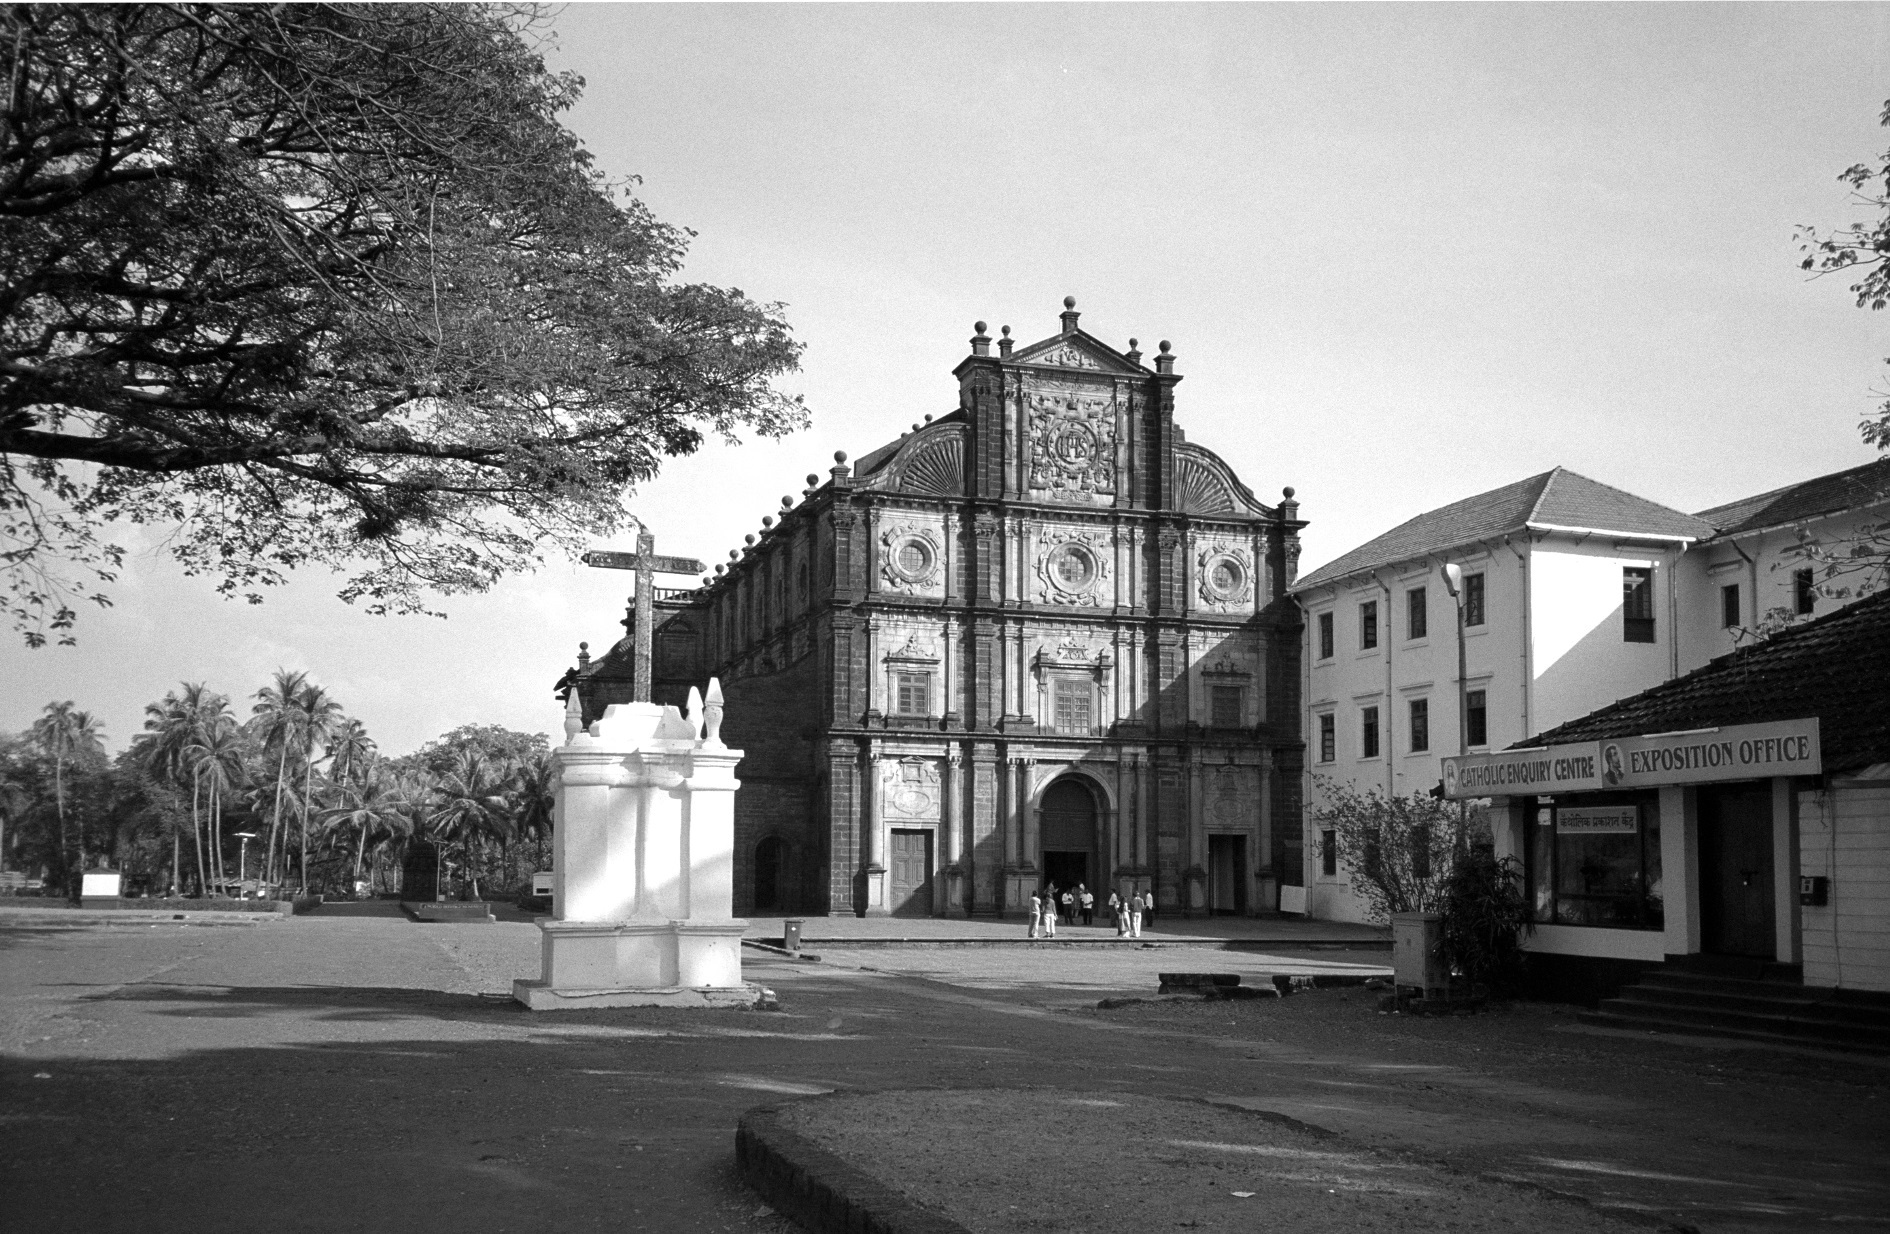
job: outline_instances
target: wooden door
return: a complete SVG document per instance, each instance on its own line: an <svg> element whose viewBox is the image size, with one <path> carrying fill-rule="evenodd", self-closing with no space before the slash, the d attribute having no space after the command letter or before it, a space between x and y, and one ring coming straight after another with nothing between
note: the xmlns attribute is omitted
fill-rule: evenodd
<svg viewBox="0 0 1890 1234"><path fill-rule="evenodd" d="M932 914L932 832L928 830L896 830L891 831L890 862L891 885L889 910L893 915L928 916Z"/></svg>
<svg viewBox="0 0 1890 1234"><path fill-rule="evenodd" d="M1776 955L1771 785L1767 782L1706 786L1698 790L1699 864L1702 952L1775 959Z"/></svg>

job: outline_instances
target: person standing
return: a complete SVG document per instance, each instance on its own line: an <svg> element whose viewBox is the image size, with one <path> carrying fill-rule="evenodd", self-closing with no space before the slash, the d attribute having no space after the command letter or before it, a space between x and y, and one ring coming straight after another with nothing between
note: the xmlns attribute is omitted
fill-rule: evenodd
<svg viewBox="0 0 1890 1234"><path fill-rule="evenodd" d="M1143 914L1145 910L1145 901L1143 895L1138 891L1130 899L1128 916L1130 937L1139 938L1141 933Z"/></svg>
<svg viewBox="0 0 1890 1234"><path fill-rule="evenodd" d="M1143 923L1152 929L1155 923L1156 906L1152 884L1144 895Z"/></svg>
<svg viewBox="0 0 1890 1234"><path fill-rule="evenodd" d="M1029 897L1028 911L1029 915L1029 929L1027 937L1034 939L1039 937L1042 918L1042 904L1040 893L1034 890Z"/></svg>
<svg viewBox="0 0 1890 1234"><path fill-rule="evenodd" d="M1056 929L1058 917L1055 891L1047 888L1043 893L1043 919L1045 930L1045 937L1053 939L1056 935Z"/></svg>
<svg viewBox="0 0 1890 1234"><path fill-rule="evenodd" d="M1078 884L1078 893L1082 921L1085 926L1093 926L1095 896L1087 889L1086 884Z"/></svg>
<svg viewBox="0 0 1890 1234"><path fill-rule="evenodd" d="M1076 920L1077 899L1074 891L1066 885L1060 894L1059 900L1060 916L1065 924L1074 924Z"/></svg>

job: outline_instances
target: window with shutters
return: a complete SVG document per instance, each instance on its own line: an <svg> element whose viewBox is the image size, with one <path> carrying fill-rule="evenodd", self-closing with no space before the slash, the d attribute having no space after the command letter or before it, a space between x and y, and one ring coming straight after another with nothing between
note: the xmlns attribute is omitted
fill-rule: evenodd
<svg viewBox="0 0 1890 1234"><path fill-rule="evenodd" d="M1333 762L1336 758L1336 726L1334 714L1329 713L1319 715L1319 749L1318 760L1323 763Z"/></svg>
<svg viewBox="0 0 1890 1234"><path fill-rule="evenodd" d="M1466 693L1467 744L1472 747L1488 745L1487 704L1487 693L1482 690L1473 690Z"/></svg>
<svg viewBox="0 0 1890 1234"><path fill-rule="evenodd" d="M1485 575L1481 573L1465 575L1463 579L1463 619L1466 627L1485 625Z"/></svg>
<svg viewBox="0 0 1890 1234"><path fill-rule="evenodd" d="M921 716L930 715L930 673L900 672L895 674L895 712L900 715Z"/></svg>
<svg viewBox="0 0 1890 1234"><path fill-rule="evenodd" d="M1091 731L1093 723L1093 691L1089 681L1078 679L1059 679L1052 682L1053 724L1056 729L1063 732L1086 733Z"/></svg>
<svg viewBox="0 0 1890 1234"><path fill-rule="evenodd" d="M1375 706L1362 708L1361 719L1361 749L1363 758L1375 758L1379 756L1379 709Z"/></svg>
<svg viewBox="0 0 1890 1234"><path fill-rule="evenodd" d="M1239 728L1243 721L1243 691L1241 687L1216 685L1210 688L1211 725L1215 728Z"/></svg>
<svg viewBox="0 0 1890 1234"><path fill-rule="evenodd" d="M1623 635L1626 642L1652 643L1656 641L1653 593L1653 570L1648 567L1623 567Z"/></svg>
<svg viewBox="0 0 1890 1234"><path fill-rule="evenodd" d="M1407 638L1411 640L1425 639L1428 633L1428 614L1426 590L1423 586L1407 590Z"/></svg>
<svg viewBox="0 0 1890 1234"><path fill-rule="evenodd" d="M1409 700L1409 728L1410 750L1415 753L1427 752L1429 745L1428 714L1428 699L1419 699Z"/></svg>

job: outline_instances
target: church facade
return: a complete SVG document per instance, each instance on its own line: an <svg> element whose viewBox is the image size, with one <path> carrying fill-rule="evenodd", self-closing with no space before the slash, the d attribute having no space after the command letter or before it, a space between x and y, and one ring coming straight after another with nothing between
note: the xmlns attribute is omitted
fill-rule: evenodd
<svg viewBox="0 0 1890 1234"><path fill-rule="evenodd" d="M736 803L736 912L945 915L1020 913L1030 891L1046 882L1153 892L1162 913L1272 911L1280 877L1297 883L1301 860L1300 612L1289 595L1303 526L1291 495L1265 506L1214 453L1187 441L1175 422L1176 363L1165 341L1148 367L1135 343L1119 352L1082 329L1068 299L1057 334L1026 347L977 329L957 369L958 407L860 458L815 477L699 588L656 593L652 697L680 704L690 685L718 676L729 702L725 740L746 751ZM630 695L630 638L573 674L587 722Z"/></svg>

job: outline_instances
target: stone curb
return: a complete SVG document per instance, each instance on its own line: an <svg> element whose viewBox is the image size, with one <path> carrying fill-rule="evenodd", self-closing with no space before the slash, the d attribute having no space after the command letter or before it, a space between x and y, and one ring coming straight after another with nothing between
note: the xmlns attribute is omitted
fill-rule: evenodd
<svg viewBox="0 0 1890 1234"><path fill-rule="evenodd" d="M804 945L847 950L885 949L921 949L1030 947L1035 948L1179 948L1230 951L1331 950L1390 951L1390 940L1276 939L1238 939L1174 937L1144 938L968 938L888 937L854 938L835 937L803 938ZM746 937L743 944L785 953L778 943Z"/></svg>
<svg viewBox="0 0 1890 1234"><path fill-rule="evenodd" d="M736 1135L736 1155L739 1173L770 1205L814 1234L970 1234L962 1225L920 1207L832 1153L781 1126L781 1107L769 1106L748 1111L739 1119Z"/></svg>
<svg viewBox="0 0 1890 1234"><path fill-rule="evenodd" d="M271 911L254 911L250 912L211 910L181 912L122 910L40 910L0 908L0 928L15 926L66 926L183 924L204 926L243 925L255 926L287 919L286 915Z"/></svg>

